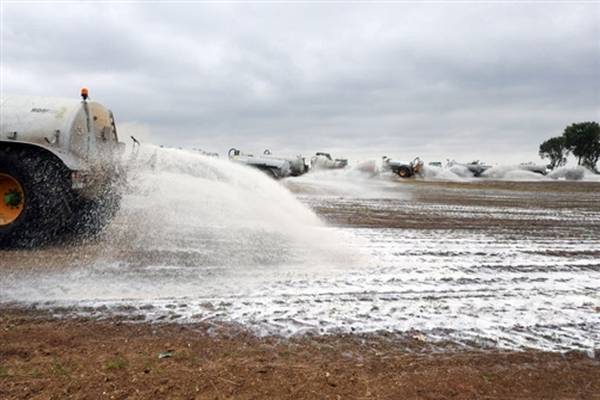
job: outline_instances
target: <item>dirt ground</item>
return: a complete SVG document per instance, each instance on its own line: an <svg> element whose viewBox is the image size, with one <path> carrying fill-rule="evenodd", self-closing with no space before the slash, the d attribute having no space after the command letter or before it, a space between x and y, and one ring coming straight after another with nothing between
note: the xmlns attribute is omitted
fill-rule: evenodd
<svg viewBox="0 0 600 400"><path fill-rule="evenodd" d="M442 346L432 350L430 345L420 341L418 334L401 337L385 334L290 338L259 338L234 327L208 325L144 324L123 323L115 320L55 319L42 312L3 308L0 320L0 398L5 399L230 399L540 399L600 399L600 357L574 353L564 355L534 351L516 352L465 350Z"/></svg>
<svg viewBox="0 0 600 400"><path fill-rule="evenodd" d="M570 353L565 354L536 351L504 351L425 342L417 331L396 335L384 333L364 335L307 336L295 338L257 337L239 327L209 324L154 324L105 320L57 318L45 311L25 310L6 305L0 306L0 399L341 399L600 399L600 347L594 354ZM567 209L597 212L600 207L600 183L594 183L436 183L418 182L403 183L402 189L410 192L412 201L427 204L556 209ZM563 231L582 230L588 235L600 234L596 220L583 218L566 221L561 231L552 229L554 222L538 218L535 213L514 219L495 216L472 218L467 214L432 213L382 207L363 209L363 204L349 202L343 206L325 203L313 208L329 222L340 225L429 229L511 229L518 232L559 235ZM7 252L1 256L5 264L23 265L18 252ZM53 253L41 252L39 256L50 262Z"/></svg>
<svg viewBox="0 0 600 400"><path fill-rule="evenodd" d="M358 200L348 200L341 207L337 199L327 202L321 202L309 205L330 224L340 226L350 226L372 228L429 229L441 229L504 230L508 229L522 231L524 227L530 230L551 230L557 226L557 221L540 218L534 213L522 215L519 219L510 218L510 214L517 210L529 211L536 210L586 212L596 213L600 211L600 182L521 182L501 181L445 182L410 180L400 180L397 187L410 197L404 203L408 205L433 205L455 207L478 207L496 209L488 215L481 214L474 218L467 211L463 214L456 214L429 212L411 207L388 208L380 205L395 204L395 200L380 201L379 207L371 207ZM560 221L560 228L576 228L596 234L600 232L600 227L595 220L578 219L571 221ZM291 191L298 190L292 186Z"/></svg>

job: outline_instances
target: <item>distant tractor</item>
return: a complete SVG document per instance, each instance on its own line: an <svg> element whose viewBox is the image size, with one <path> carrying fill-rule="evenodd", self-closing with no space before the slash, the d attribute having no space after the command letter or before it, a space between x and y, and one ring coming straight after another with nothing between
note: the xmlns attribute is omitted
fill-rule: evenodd
<svg viewBox="0 0 600 400"><path fill-rule="evenodd" d="M0 248L15 247L29 247L45 244L65 234L85 235L98 233L111 219L118 209L120 201L119 183L124 179L120 159L124 145L119 142L112 112L99 103L88 100L87 89L82 89L82 100L23 96L1 96L0 101Z"/></svg>
<svg viewBox="0 0 600 400"><path fill-rule="evenodd" d="M418 174L422 171L424 163L419 157L410 162L404 162L390 159L385 155L382 159L382 171L390 170L395 173L402 178L409 178L414 176Z"/></svg>

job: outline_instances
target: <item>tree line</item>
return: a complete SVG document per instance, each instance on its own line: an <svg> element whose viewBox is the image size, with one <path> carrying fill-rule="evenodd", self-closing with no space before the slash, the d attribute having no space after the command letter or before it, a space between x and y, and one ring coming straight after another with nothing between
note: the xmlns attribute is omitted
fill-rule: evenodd
<svg viewBox="0 0 600 400"><path fill-rule="evenodd" d="M551 138L543 142L539 148L539 154L542 159L547 158L550 162L549 167L552 169L565 165L569 154L573 154L578 159L578 164L598 173L597 164L600 158L600 126L597 121L588 122L574 123L565 128L562 135Z"/></svg>

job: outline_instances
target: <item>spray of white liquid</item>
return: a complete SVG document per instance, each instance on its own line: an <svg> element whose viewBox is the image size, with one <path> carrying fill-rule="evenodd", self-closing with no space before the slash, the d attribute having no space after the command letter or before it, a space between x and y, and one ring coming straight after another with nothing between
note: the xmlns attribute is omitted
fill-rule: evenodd
<svg viewBox="0 0 600 400"><path fill-rule="evenodd" d="M376 167L374 162L368 162L353 168L316 170L299 177L289 178L285 181L285 185L293 191L308 195L322 197L339 197L361 199L407 199L411 196L395 181L396 175L391 173L383 173Z"/></svg>
<svg viewBox="0 0 600 400"><path fill-rule="evenodd" d="M473 177L473 175L466 167L459 165L455 165L450 167L424 166L421 173L422 178L426 180L454 181L467 181L468 179Z"/></svg>
<svg viewBox="0 0 600 400"><path fill-rule="evenodd" d="M493 179L515 181L546 181L557 180L580 181L600 181L600 176L585 168L580 166L570 167L561 167L556 169L545 175L522 169L518 166L494 166L482 174L483 178Z"/></svg>
<svg viewBox="0 0 600 400"><path fill-rule="evenodd" d="M139 154L137 165L130 167L128 187L120 212L101 238L87 244L45 249L25 255L32 265L32 269L14 268L0 278L0 301L37 302L45 301L78 304L82 302L134 300L145 301L168 298L197 298L203 296L260 292L260 287L267 282L305 274L326 276L360 259L338 236L335 230L326 226L310 209L301 203L279 183L256 170L230 162L180 150L147 147ZM14 260L23 260L23 254L15 254Z"/></svg>
<svg viewBox="0 0 600 400"><path fill-rule="evenodd" d="M595 182L600 181L600 176L585 168L580 166L570 167L561 167L554 170L545 175L533 172L516 165L495 166L483 172L480 177L474 177L472 172L462 165L455 165L448 167L424 166L420 178L425 180L452 181L460 182L471 181L476 181L484 179L491 180L518 181L554 181L558 180L573 181L586 181Z"/></svg>
<svg viewBox="0 0 600 400"><path fill-rule="evenodd" d="M206 240L222 242L218 252L225 257L220 263L241 265L248 264L258 253L268 253L268 249L274 250L282 246L296 244L306 247L318 246L321 242L314 239L315 231L325 226L312 211L303 205L279 184L258 171L226 161L178 150L166 149L157 150L156 157L151 156L153 166L139 171L133 171L130 194L123 205L123 214L128 224L125 232L134 234L135 245L169 249L196 250L206 248ZM149 155L143 154L142 160Z"/></svg>

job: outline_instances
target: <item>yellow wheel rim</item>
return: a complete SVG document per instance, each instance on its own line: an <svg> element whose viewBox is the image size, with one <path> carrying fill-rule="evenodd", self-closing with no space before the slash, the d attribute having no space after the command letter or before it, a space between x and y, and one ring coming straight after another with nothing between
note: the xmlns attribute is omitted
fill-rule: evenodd
<svg viewBox="0 0 600 400"><path fill-rule="evenodd" d="M22 187L18 181L13 177L6 174L0 173L0 227L11 224L13 222L22 214L25 203L25 195Z"/></svg>

